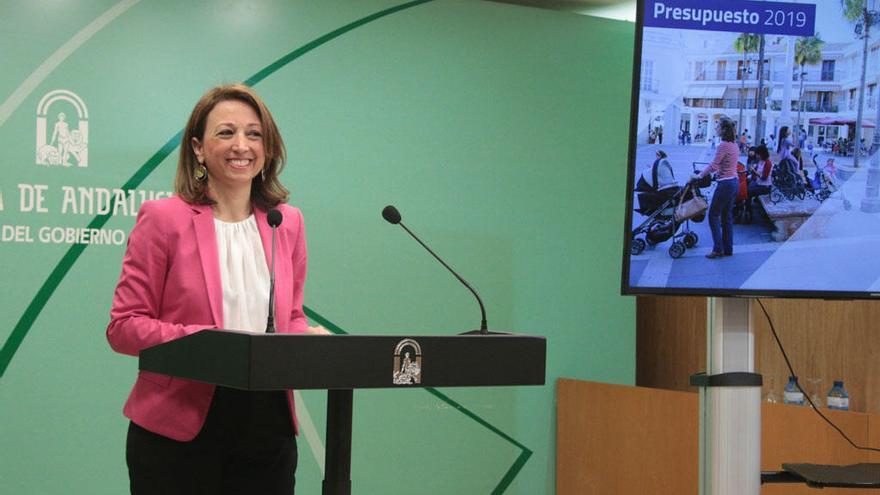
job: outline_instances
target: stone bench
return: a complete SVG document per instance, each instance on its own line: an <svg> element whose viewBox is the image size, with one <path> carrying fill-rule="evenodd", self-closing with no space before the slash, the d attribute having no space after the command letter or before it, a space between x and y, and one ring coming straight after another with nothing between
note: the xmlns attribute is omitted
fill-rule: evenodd
<svg viewBox="0 0 880 495"><path fill-rule="evenodd" d="M774 204L770 199L769 195L761 195L758 200L773 225L774 229L771 235L774 241L782 242L788 240L797 230L800 239L817 239L825 237L825 227L831 218L841 207L838 201L835 206L827 202L821 203L809 194L803 200L797 199L790 200L786 199ZM807 220L813 218L809 224L807 231L802 228Z"/></svg>

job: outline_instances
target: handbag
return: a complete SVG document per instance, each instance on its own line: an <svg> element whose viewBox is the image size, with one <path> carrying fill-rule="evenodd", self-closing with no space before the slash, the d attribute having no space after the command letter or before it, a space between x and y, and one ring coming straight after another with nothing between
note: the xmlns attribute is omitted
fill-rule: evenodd
<svg viewBox="0 0 880 495"><path fill-rule="evenodd" d="M704 197L696 194L692 195L691 199L684 201L684 199L690 191L691 185L688 185L681 195L679 202L674 211L674 217L676 222L681 222L702 214L708 209L708 203Z"/></svg>

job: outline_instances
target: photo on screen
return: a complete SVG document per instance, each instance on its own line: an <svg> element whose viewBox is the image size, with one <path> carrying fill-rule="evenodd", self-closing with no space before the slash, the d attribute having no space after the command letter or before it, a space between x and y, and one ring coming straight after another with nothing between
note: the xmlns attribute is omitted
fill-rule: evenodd
<svg viewBox="0 0 880 495"><path fill-rule="evenodd" d="M816 0L795 3L730 0L640 0L638 6L628 173L626 223L622 291L631 294L770 295L794 297L873 298L880 294L880 134L875 128L880 118L880 0Z"/></svg>

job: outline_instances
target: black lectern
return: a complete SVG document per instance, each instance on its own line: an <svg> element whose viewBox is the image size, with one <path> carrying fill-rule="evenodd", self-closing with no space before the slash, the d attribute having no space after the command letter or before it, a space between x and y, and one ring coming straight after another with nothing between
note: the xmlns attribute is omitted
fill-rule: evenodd
<svg viewBox="0 0 880 495"><path fill-rule="evenodd" d="M247 390L328 389L324 495L350 495L351 438L353 389L366 388L454 387L477 386L543 385L545 380L546 341L543 337L505 334L402 337L398 336L259 334L225 330L205 330L180 339L143 350L139 360L139 369L212 384Z"/></svg>

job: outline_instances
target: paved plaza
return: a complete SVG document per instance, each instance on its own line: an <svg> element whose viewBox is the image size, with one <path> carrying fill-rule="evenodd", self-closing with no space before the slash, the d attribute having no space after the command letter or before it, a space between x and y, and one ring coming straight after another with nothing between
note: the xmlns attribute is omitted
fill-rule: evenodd
<svg viewBox="0 0 880 495"><path fill-rule="evenodd" d="M686 226L699 237L697 245L685 251L682 257L674 259L668 254L672 239L646 249L642 254L631 257L630 284L635 287L711 288L794 290L880 291L880 217L880 213L863 213L860 206L865 195L866 180L871 158L863 158L859 169L851 168L853 158L835 156L835 163L846 180L838 179L842 189L821 203L810 197L803 200L815 202L816 212L785 242L774 241L772 235L774 228L759 206L755 206L755 214L752 224L734 224L734 255L713 260L705 257L713 248L708 219ZM637 175L653 163L658 148L666 152L679 184L684 185L696 167L699 171L714 157L714 150L707 145L664 145L640 145L636 153ZM633 228L642 223L644 217L635 212L633 219ZM817 162L823 166L830 154L818 153ZM702 190L710 201L715 184ZM806 166L812 177L815 168L808 156ZM853 205L849 211L843 207L844 197Z"/></svg>

